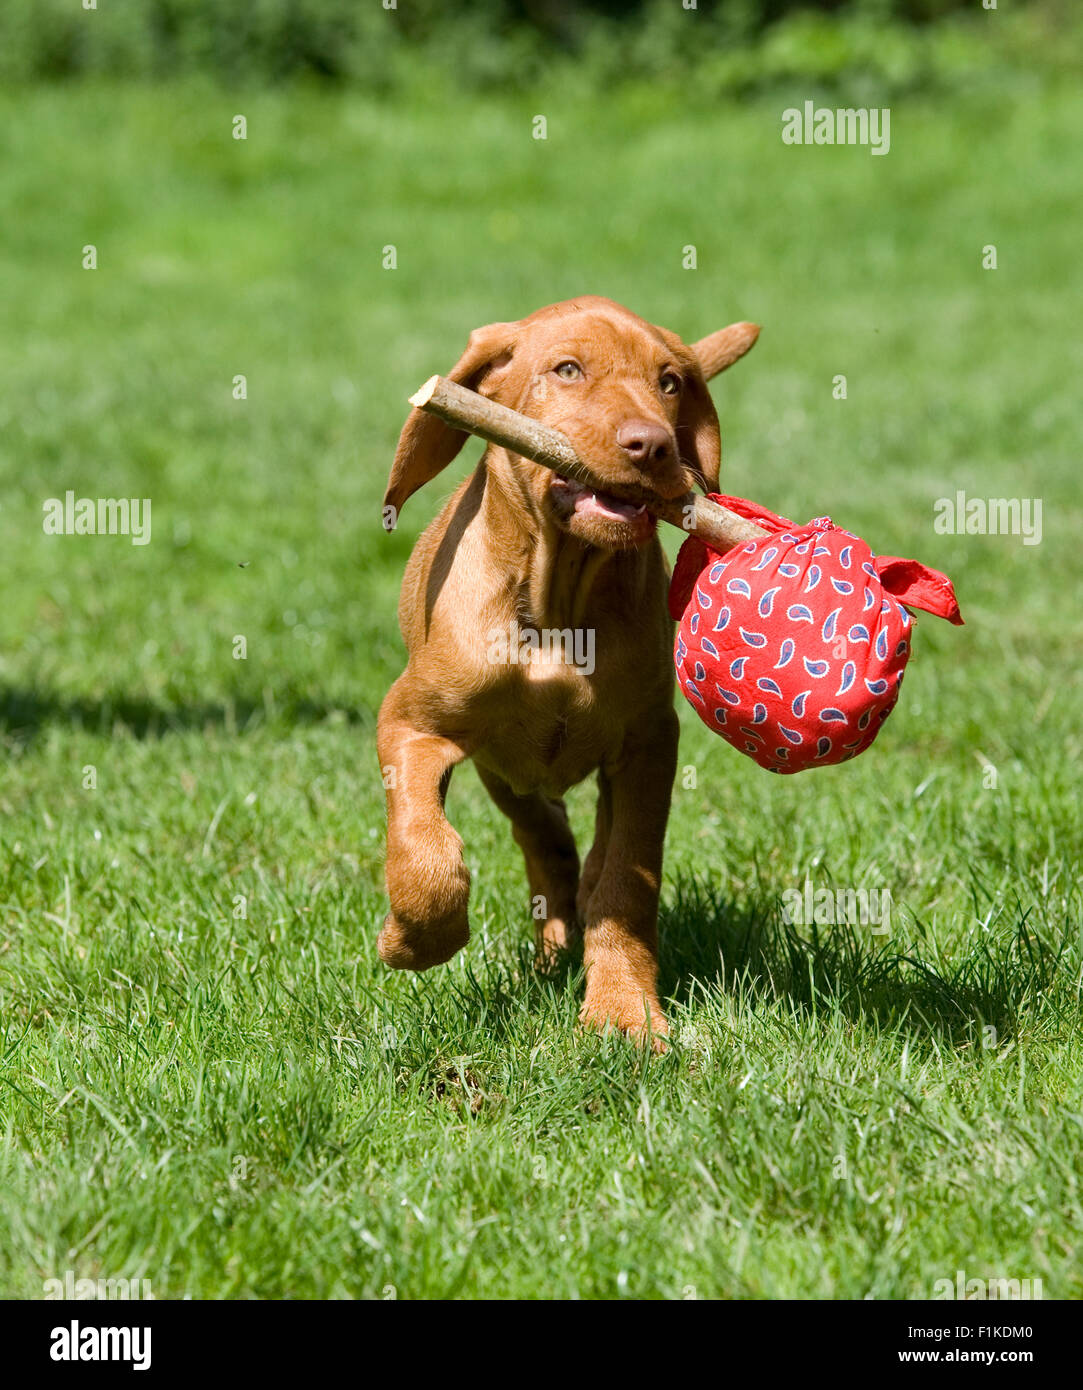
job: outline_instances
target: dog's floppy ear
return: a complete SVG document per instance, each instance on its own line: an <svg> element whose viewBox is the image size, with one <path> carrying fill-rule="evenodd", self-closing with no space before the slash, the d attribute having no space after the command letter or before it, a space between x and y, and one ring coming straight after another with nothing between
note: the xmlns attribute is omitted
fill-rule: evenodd
<svg viewBox="0 0 1083 1390"><path fill-rule="evenodd" d="M738 322L721 329L695 343L692 349L700 364L704 376L707 381L730 366L751 349L757 340L760 330L758 325L747 322Z"/></svg>
<svg viewBox="0 0 1083 1390"><path fill-rule="evenodd" d="M717 414L704 377L697 367L685 371L681 408L676 430L678 447L682 460L692 471L706 492L716 492L719 484L720 454L720 432Z"/></svg>
<svg viewBox="0 0 1083 1390"><path fill-rule="evenodd" d="M720 460L720 433L717 413L706 383L706 377L695 350L689 347L675 334L663 329L663 334L680 367L683 381L680 409L676 426L677 447L681 460L692 472L705 491L712 492L718 488Z"/></svg>
<svg viewBox="0 0 1083 1390"><path fill-rule="evenodd" d="M396 516L403 504L418 488L434 477L454 459L467 439L467 432L455 429L437 417L414 407L408 416L399 439L384 500L384 508L392 507ZM518 332L518 323L492 323L473 331L463 354L447 375L448 379L489 395L511 360Z"/></svg>

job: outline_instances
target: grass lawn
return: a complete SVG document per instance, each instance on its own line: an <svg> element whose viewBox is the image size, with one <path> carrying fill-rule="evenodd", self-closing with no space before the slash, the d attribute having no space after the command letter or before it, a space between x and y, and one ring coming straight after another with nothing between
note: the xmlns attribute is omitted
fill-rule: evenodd
<svg viewBox="0 0 1083 1390"><path fill-rule="evenodd" d="M1083 95L1038 83L1010 93L895 104L891 152L783 146L779 103L696 110L657 94L375 103L356 95L227 93L209 87L32 89L2 97L0 276L4 280L1 537L7 578L0 616L0 1293L35 1298L51 1276L149 1278L158 1297L929 1297L938 1278L1040 1277L1047 1297L1083 1297L1083 1099L1081 1095L1080 524L1078 273ZM827 511L885 553L917 556L954 577L967 627L922 619L902 701L874 748L854 764L791 778L769 777L708 732L687 707L663 888L663 989L677 1044L659 1061L574 1028L582 980L534 978L525 876L508 831L469 767L456 774L447 804L474 873L471 945L448 967L410 978L381 967L383 801L372 737L378 700L404 663L394 604L411 543L480 452L477 444L408 504L396 535L381 532L378 503L409 391L454 361L471 327L585 291L607 294L692 339L738 317L764 324L762 343L714 388L724 427L723 485L800 519ZM152 499L152 542L43 534L42 503L65 494ZM815 887L888 889L895 903L889 936L858 926L786 927L779 898L808 877ZM957 492L1044 500L1043 539L935 534L934 503ZM586 840L593 788L572 795L573 820Z"/></svg>

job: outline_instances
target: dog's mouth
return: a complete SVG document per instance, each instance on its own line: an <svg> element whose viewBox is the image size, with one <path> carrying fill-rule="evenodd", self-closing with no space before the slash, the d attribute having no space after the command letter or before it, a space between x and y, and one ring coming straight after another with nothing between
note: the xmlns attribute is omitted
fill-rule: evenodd
<svg viewBox="0 0 1083 1390"><path fill-rule="evenodd" d="M628 501L610 493L596 490L555 473L550 484L550 493L556 503L558 512L570 529L597 533L600 540L621 545L642 543L654 533L656 522L645 504Z"/></svg>

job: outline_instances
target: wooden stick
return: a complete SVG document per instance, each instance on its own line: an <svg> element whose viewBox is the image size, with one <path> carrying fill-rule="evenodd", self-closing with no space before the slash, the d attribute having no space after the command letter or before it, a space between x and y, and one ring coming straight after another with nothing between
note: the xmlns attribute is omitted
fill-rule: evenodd
<svg viewBox="0 0 1083 1390"><path fill-rule="evenodd" d="M560 432L436 374L409 398L411 405L435 415L452 425L528 458L596 491L607 492L609 487L577 453L568 439ZM722 553L740 543L770 534L763 528L693 491L668 501L656 498L644 489L630 485L621 489L621 495L644 504L655 516L703 540Z"/></svg>

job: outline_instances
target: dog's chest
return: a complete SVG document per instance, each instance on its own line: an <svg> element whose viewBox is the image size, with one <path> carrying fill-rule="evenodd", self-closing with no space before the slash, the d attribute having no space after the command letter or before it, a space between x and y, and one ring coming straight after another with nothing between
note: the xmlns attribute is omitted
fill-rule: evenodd
<svg viewBox="0 0 1083 1390"><path fill-rule="evenodd" d="M499 714L489 725L475 757L509 783L520 794L538 791L557 796L620 754L629 727L639 711L641 690L628 672L609 664L600 669L583 647L578 662L542 649L514 670L510 670Z"/></svg>

